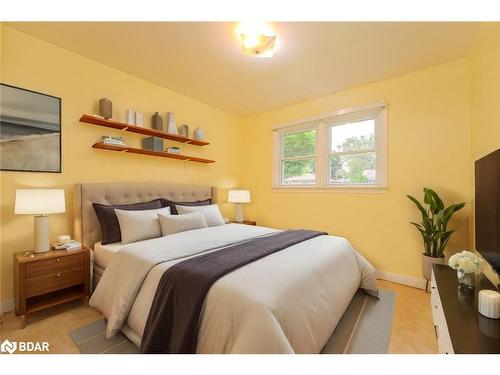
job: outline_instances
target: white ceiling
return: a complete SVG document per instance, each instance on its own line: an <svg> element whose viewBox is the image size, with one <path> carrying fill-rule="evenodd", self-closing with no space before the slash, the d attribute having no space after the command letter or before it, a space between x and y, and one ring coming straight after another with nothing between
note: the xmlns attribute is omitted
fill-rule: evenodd
<svg viewBox="0 0 500 375"><path fill-rule="evenodd" d="M369 82L386 78L466 56L478 27L478 23L361 23L279 22L270 24L277 34L280 46L272 58L257 58L241 54L235 23L180 22L138 23L123 22L85 23L31 23L7 23L12 27L77 53L140 77L228 112L243 117L327 94Z"/></svg>

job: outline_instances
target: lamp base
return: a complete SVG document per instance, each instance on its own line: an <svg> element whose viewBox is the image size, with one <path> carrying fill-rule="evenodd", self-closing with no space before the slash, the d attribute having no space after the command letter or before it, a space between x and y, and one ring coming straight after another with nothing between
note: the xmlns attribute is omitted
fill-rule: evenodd
<svg viewBox="0 0 500 375"><path fill-rule="evenodd" d="M34 221L34 253L41 253L46 252L50 250L49 241L49 220L48 216L35 216Z"/></svg>
<svg viewBox="0 0 500 375"><path fill-rule="evenodd" d="M236 203L235 206L235 222L241 223L244 221L243 212L243 204L239 203Z"/></svg>

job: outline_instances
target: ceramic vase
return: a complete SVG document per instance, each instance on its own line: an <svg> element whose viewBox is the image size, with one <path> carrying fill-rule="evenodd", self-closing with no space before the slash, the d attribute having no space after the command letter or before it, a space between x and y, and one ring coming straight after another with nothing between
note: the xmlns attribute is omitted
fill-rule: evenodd
<svg viewBox="0 0 500 375"><path fill-rule="evenodd" d="M126 114L127 124L131 125L135 125L135 114L133 110L132 109L128 109L126 112Z"/></svg>
<svg viewBox="0 0 500 375"><path fill-rule="evenodd" d="M163 121L162 117L157 113L159 112L155 112L155 113L152 117L152 128L156 130L163 131Z"/></svg>
<svg viewBox="0 0 500 375"><path fill-rule="evenodd" d="M203 140L205 138L205 134L203 129L199 127L198 127L194 130L193 134L193 138L197 140Z"/></svg>
<svg viewBox="0 0 500 375"><path fill-rule="evenodd" d="M188 136L189 138L189 129L188 125L184 124L182 125L181 126L179 132L180 135L187 138Z"/></svg>
<svg viewBox="0 0 500 375"><path fill-rule="evenodd" d="M424 277L427 281L431 281L432 265L435 264L445 264L445 258L443 257L439 258L431 257L424 255L422 255L422 272Z"/></svg>
<svg viewBox="0 0 500 375"><path fill-rule="evenodd" d="M99 100L99 115L105 118L105 119L109 119L112 118L112 103L110 99L106 98L103 98Z"/></svg>
<svg viewBox="0 0 500 375"><path fill-rule="evenodd" d="M138 112L138 110L135 114L135 125L141 127L143 127L144 123L144 114L142 112Z"/></svg>
<svg viewBox="0 0 500 375"><path fill-rule="evenodd" d="M168 133L178 135L178 132L175 121L175 117L174 113L168 112L167 115L167 131Z"/></svg>

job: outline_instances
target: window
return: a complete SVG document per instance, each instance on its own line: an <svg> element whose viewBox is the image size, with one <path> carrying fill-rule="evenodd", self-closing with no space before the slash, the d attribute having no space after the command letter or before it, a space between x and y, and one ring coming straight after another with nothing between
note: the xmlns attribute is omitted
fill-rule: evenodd
<svg viewBox="0 0 500 375"><path fill-rule="evenodd" d="M303 130L284 134L282 138L281 157L281 184L286 185L314 185L316 182L316 129L307 129Z"/></svg>
<svg viewBox="0 0 500 375"><path fill-rule="evenodd" d="M387 171L386 108L384 104L379 105L340 111L311 120L274 128L274 147L275 161L273 171L273 186L287 188L299 187L308 188L385 188L387 184L386 169Z"/></svg>

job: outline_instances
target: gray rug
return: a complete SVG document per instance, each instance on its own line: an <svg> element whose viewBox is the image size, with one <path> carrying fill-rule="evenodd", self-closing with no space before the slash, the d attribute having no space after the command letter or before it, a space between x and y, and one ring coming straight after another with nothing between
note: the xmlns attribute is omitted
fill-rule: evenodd
<svg viewBox="0 0 500 375"><path fill-rule="evenodd" d="M394 292L381 290L379 299L371 297L360 291L356 293L321 354L378 354L387 353L392 326L396 294ZM139 352L138 348L121 333L111 339L107 339L105 334L106 326L106 319L101 319L75 330L71 331L69 335L82 354L135 354Z"/></svg>
<svg viewBox="0 0 500 375"><path fill-rule="evenodd" d="M121 333L110 339L106 338L106 319L101 319L80 328L69 332L69 335L82 354L136 354L139 352L138 348Z"/></svg>
<svg viewBox="0 0 500 375"><path fill-rule="evenodd" d="M396 296L396 292L380 290L379 295L379 299L374 298L360 291L356 293L347 309L323 350L321 354L386 354L388 350L393 320Z"/></svg>

